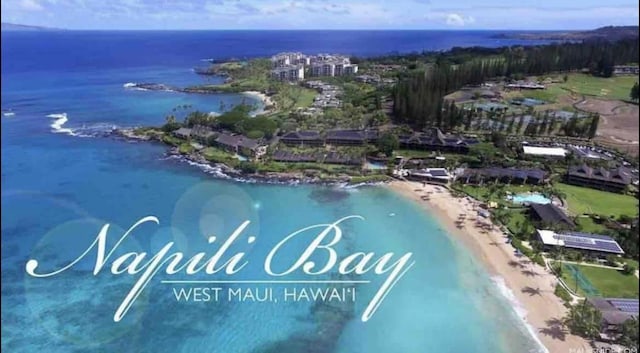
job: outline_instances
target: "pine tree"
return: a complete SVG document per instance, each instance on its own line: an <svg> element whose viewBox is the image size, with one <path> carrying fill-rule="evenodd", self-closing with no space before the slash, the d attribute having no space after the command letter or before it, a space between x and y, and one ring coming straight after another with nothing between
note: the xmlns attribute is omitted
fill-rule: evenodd
<svg viewBox="0 0 640 353"><path fill-rule="evenodd" d="M639 91L638 82L636 82L632 88L630 92L630 97L632 101L638 101L639 99Z"/></svg>

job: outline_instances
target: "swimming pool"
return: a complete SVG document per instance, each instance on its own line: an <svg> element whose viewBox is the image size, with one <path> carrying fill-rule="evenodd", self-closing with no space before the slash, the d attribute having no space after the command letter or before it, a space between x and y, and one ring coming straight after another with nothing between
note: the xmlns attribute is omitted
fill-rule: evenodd
<svg viewBox="0 0 640 353"><path fill-rule="evenodd" d="M367 162L366 165L366 169L371 170L382 170L387 169L387 166L385 164L372 162Z"/></svg>
<svg viewBox="0 0 640 353"><path fill-rule="evenodd" d="M521 193L508 197L509 200L515 203L521 203L519 204L528 203L547 204L552 203L550 199L539 193Z"/></svg>

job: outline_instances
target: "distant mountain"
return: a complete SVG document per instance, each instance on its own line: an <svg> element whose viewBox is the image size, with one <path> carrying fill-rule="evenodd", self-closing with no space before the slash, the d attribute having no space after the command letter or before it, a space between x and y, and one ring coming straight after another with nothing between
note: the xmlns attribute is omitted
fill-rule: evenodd
<svg viewBox="0 0 640 353"><path fill-rule="evenodd" d="M603 40L615 41L620 39L631 38L639 38L639 26L607 26L592 30L584 31L543 32L502 33L494 36L494 38L519 39L524 40L564 40L568 41Z"/></svg>
<svg viewBox="0 0 640 353"><path fill-rule="evenodd" d="M25 25L9 23L2 22L1 25L1 30L4 31L56 31L61 30L63 29L56 28L37 26Z"/></svg>

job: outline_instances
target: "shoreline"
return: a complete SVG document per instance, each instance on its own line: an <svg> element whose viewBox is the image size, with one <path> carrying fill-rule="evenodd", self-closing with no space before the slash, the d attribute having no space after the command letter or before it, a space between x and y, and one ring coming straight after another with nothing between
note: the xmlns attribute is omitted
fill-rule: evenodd
<svg viewBox="0 0 640 353"><path fill-rule="evenodd" d="M575 351L591 351L592 347L587 340L571 334L560 327L557 322L563 319L567 311L561 299L554 294L557 278L546 269L530 261L525 257L519 258L515 255L514 248L505 241L505 237L498 227L486 231L474 226L477 216L475 207L481 203L468 197L464 198L455 198L442 186L406 181L393 181L385 185L388 189L414 202L425 211L434 215L445 229L464 245L492 276L499 276L515 298L517 302L527 313L522 314L513 309L523 320L537 340L551 353ZM460 214L467 214L466 220L461 221ZM487 218L484 222L491 223ZM424 200L422 196L429 196Z"/></svg>
<svg viewBox="0 0 640 353"><path fill-rule="evenodd" d="M259 91L244 91L239 94L241 94L253 98L260 100L263 106L252 113L253 116L270 113L272 112L273 108L266 109L269 107L275 107L273 100L266 94Z"/></svg>

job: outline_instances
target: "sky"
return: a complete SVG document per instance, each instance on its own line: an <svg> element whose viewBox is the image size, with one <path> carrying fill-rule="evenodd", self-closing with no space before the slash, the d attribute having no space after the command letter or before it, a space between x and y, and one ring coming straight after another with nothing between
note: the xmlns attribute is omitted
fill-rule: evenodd
<svg viewBox="0 0 640 353"><path fill-rule="evenodd" d="M297 1L284 0L1 0L1 18L3 22L73 29L184 29L376 29L489 29L560 30L591 29L607 25L632 25L638 23L638 0L554 0L550 1L530 0L501 1L493 0L304 0Z"/></svg>

